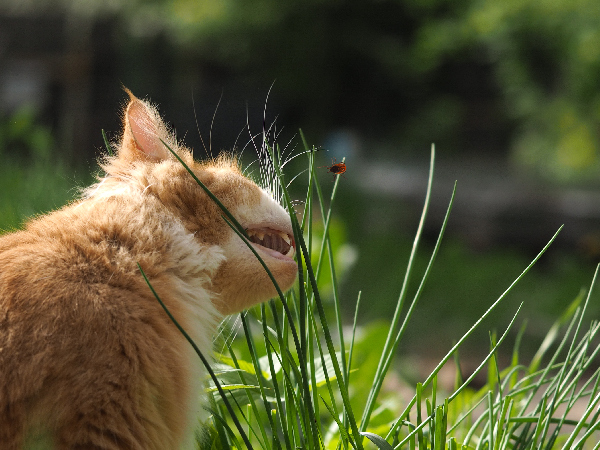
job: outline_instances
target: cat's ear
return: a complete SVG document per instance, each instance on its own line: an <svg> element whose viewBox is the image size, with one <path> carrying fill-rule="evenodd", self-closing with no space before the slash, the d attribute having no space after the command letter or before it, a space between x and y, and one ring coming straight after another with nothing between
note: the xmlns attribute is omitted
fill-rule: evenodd
<svg viewBox="0 0 600 450"><path fill-rule="evenodd" d="M140 159L161 160L167 159L171 156L169 151L162 141L167 142L171 141L169 134L165 125L154 108L145 102L137 98L127 89L125 89L130 98L129 102L125 110L123 121L123 137L121 146L118 157L133 160Z"/></svg>

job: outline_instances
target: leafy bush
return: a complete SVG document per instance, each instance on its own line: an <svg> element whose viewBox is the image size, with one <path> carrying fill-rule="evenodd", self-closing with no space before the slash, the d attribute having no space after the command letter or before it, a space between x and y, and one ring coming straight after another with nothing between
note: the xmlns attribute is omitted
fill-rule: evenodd
<svg viewBox="0 0 600 450"><path fill-rule="evenodd" d="M288 114L314 131L326 132L345 127L357 130L379 145L389 139L407 153L429 142L443 142L446 151L510 153L514 162L554 181L590 182L600 175L600 138L597 132L600 121L600 11L593 0L512 0L500 2L490 0L375 2L301 1L281 2L266 0L254 3L182 0L157 2L143 7L137 15L130 15L133 30L142 18L158 25L187 58L196 58L211 72L251 81L277 79L278 96L294 107Z"/></svg>

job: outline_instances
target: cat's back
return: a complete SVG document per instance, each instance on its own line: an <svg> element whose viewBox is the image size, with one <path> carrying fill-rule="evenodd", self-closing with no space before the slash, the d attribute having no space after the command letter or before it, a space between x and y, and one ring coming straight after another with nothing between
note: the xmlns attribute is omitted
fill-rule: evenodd
<svg viewBox="0 0 600 450"><path fill-rule="evenodd" d="M62 345L40 345L39 352L68 349L67 340L81 341L88 333L102 338L121 330L114 330L121 323L127 323L133 329L135 324L130 318L157 315L160 307L141 275L137 264L147 267L148 275L157 277L156 288L160 291L168 291L169 277L165 275L171 265L169 254L169 243L157 213L148 202L124 202L117 198L108 198L99 202L84 200L32 221L24 229L0 237L0 320L4 324L0 329L0 340L6 341L0 348L0 358L17 344L13 340L18 334L35 344L38 339L61 341Z"/></svg>
<svg viewBox="0 0 600 450"><path fill-rule="evenodd" d="M99 414L112 418L104 432L116 437L117 448L137 448L148 436L143 423L149 417L139 417L126 400L153 389L148 380L163 387L162 397L166 402L180 398L173 391L179 388L185 391L186 383L181 355L185 353L180 335L170 322L139 273L137 262L144 264L154 273L160 272L161 239L153 236L159 226L142 205L126 205L117 198L97 202L83 201L30 222L25 229L0 237L0 440L4 448L11 449L11 438L18 442L26 433L66 426L84 434L86 426L78 417L91 419ZM173 432L158 423L154 442L171 448ZM167 300L171 289L168 278L159 277L154 284ZM174 364L168 371L159 369L169 360ZM168 428L175 431L179 428L174 421ZM183 314L172 303L173 312ZM62 430L66 437L75 431ZM176 413L173 420L184 422ZM137 234L131 235L132 227L137 227Z"/></svg>
<svg viewBox="0 0 600 450"><path fill-rule="evenodd" d="M119 221L131 222L135 216L124 214L124 207L113 202L105 202L101 205L90 205L84 201L31 221L23 230L0 236L0 301L4 308L22 308L27 311L27 303L36 303L37 308L43 308L45 304L57 306L61 299L69 298L71 308L79 305L71 300L86 293L91 294L91 287L99 289L101 285L116 287L127 279L127 274L134 271L135 267L130 247L134 247L135 238L131 236L119 225Z"/></svg>

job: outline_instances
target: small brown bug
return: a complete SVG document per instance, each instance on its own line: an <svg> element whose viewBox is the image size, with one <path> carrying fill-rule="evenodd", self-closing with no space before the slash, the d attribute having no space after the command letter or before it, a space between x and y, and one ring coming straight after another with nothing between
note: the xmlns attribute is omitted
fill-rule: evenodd
<svg viewBox="0 0 600 450"><path fill-rule="evenodd" d="M334 176L343 174L346 170L346 165L344 162L338 163L336 163L336 159L334 158L333 158L331 166L327 167L328 171L328 173L333 173Z"/></svg>

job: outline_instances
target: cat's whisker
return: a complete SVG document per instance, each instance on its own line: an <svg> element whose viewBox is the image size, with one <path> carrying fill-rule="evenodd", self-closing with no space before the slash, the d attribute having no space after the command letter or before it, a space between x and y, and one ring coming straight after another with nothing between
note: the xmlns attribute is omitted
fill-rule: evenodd
<svg viewBox="0 0 600 450"><path fill-rule="evenodd" d="M210 127L209 140L209 147L210 157L213 158L212 149L212 135L214 124L215 119L224 94L223 90L222 90L212 118Z"/></svg>
<svg viewBox="0 0 600 450"><path fill-rule="evenodd" d="M281 168L285 167L287 164L296 158L311 152L309 151L303 151L293 155L292 155L285 160L284 161L281 165Z"/></svg>
<svg viewBox="0 0 600 450"><path fill-rule="evenodd" d="M205 153L209 156L209 152L206 146L203 138L200 129L197 117L196 109L195 104L193 89L192 90L192 105L194 117L195 122L199 137Z"/></svg>
<svg viewBox="0 0 600 450"><path fill-rule="evenodd" d="M267 141L267 135L265 134L266 122L266 114L268 102L269 97L274 84L274 81L269 88L265 99L263 110L263 149ZM273 126L274 122L273 122L269 128L269 129Z"/></svg>
<svg viewBox="0 0 600 450"><path fill-rule="evenodd" d="M248 172L248 169L253 165L258 162L260 165L260 160L257 158L256 158L248 164L243 170L242 173L251 175L254 173L252 172Z"/></svg>
<svg viewBox="0 0 600 450"><path fill-rule="evenodd" d="M232 343L236 337L240 329L241 321L238 314L237 316L227 316L220 325L218 334L215 337L214 342L222 339L223 343L219 352L219 353L226 354L227 343Z"/></svg>
<svg viewBox="0 0 600 450"><path fill-rule="evenodd" d="M233 149L237 148L237 145L238 141L245 130L245 127L242 127L242 128L237 135L233 145ZM243 147L239 153L239 157L241 158L243 154L245 147Z"/></svg>
<svg viewBox="0 0 600 450"><path fill-rule="evenodd" d="M302 174L308 171L308 169L304 169L297 174L287 183L286 188L289 188L293 181L297 178Z"/></svg>

